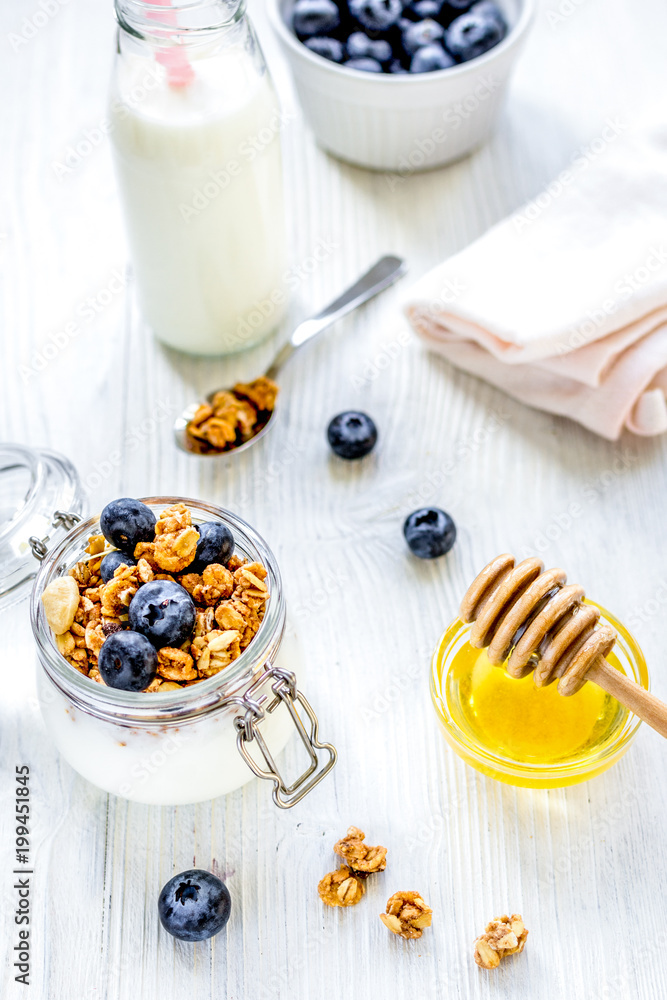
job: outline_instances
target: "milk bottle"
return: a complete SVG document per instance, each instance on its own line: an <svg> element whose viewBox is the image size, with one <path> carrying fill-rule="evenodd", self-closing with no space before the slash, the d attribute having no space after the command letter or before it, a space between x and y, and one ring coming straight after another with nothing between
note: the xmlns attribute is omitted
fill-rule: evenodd
<svg viewBox="0 0 667 1000"><path fill-rule="evenodd" d="M110 109L112 146L141 310L159 339L175 349L201 355L222 355L256 344L280 323L285 307L286 245L280 138L283 119L258 42L241 5L235 9L221 0L177 0L171 5L135 0L116 0L119 40Z"/></svg>

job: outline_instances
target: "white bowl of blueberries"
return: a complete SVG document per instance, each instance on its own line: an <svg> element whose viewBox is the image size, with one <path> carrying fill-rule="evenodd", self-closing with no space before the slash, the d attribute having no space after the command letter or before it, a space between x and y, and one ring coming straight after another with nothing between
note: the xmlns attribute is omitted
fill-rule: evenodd
<svg viewBox="0 0 667 1000"><path fill-rule="evenodd" d="M509 78L534 14L534 0L268 0L269 17L291 68L301 105L320 145L338 157L356 165L408 175L458 159L484 141L492 130L504 97Z"/></svg>

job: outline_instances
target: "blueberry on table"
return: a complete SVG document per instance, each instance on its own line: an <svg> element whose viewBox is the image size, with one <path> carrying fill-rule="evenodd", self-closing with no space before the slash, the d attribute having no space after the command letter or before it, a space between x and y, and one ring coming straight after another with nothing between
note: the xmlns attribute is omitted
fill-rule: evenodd
<svg viewBox="0 0 667 1000"><path fill-rule="evenodd" d="M382 66L376 59L365 57L367 58L356 58L347 60L344 65L351 69L354 69L359 71L375 73L382 73Z"/></svg>
<svg viewBox="0 0 667 1000"><path fill-rule="evenodd" d="M338 39L327 37L314 37L309 39L304 43L306 47L316 54L333 62L338 63L342 62L344 55L344 49L343 45Z"/></svg>
<svg viewBox="0 0 667 1000"><path fill-rule="evenodd" d="M397 22L402 12L402 5L401 0L349 0L349 11L361 26L368 31L385 31Z"/></svg>
<svg viewBox="0 0 667 1000"><path fill-rule="evenodd" d="M452 56L439 44L431 44L418 49L412 58L410 65L410 73L424 73L447 69L456 64Z"/></svg>
<svg viewBox="0 0 667 1000"><path fill-rule="evenodd" d="M427 19L422 21L411 23L406 27L402 33L403 46L406 52L412 55L420 48L431 45L440 41L444 36L444 28L437 22L431 19Z"/></svg>
<svg viewBox="0 0 667 1000"><path fill-rule="evenodd" d="M340 24L340 15L337 5L331 0L296 0L293 11L293 27L296 34L301 40L316 36L325 36Z"/></svg>
<svg viewBox="0 0 667 1000"><path fill-rule="evenodd" d="M158 901L158 911L161 924L168 933L181 940L193 942L205 940L219 933L228 922L231 910L231 898L225 883L210 872L195 869L182 872L168 881L160 893Z"/></svg>
<svg viewBox="0 0 667 1000"><path fill-rule="evenodd" d="M468 61L481 55L498 44L506 34L506 28L491 14L472 11L455 19L450 25L446 32L445 41L446 47L456 59L463 62Z"/></svg>
<svg viewBox="0 0 667 1000"><path fill-rule="evenodd" d="M194 559L187 571L201 573L205 567L213 563L226 565L234 550L234 539L231 531L227 526L219 522L207 522L194 526L199 533L200 537L197 545Z"/></svg>
<svg viewBox="0 0 667 1000"><path fill-rule="evenodd" d="M450 551L456 541L456 527L450 515L438 508L422 508L411 513L405 521L403 530L406 541L413 554L423 559L430 559L439 557Z"/></svg>
<svg viewBox="0 0 667 1000"><path fill-rule="evenodd" d="M156 519L152 511L142 502L132 498L121 498L110 502L104 509L100 517L100 528L106 539L116 548L132 555L136 545L140 542L150 542L154 540Z"/></svg>
<svg viewBox="0 0 667 1000"><path fill-rule="evenodd" d="M372 419L365 413L356 411L346 411L335 416L329 424L327 431L328 441L335 454L342 458L350 460L359 459L370 453L376 444L378 435L376 426Z"/></svg>
<svg viewBox="0 0 667 1000"><path fill-rule="evenodd" d="M129 608L129 618L130 628L146 637L157 650L166 646L178 647L191 636L195 621L195 607L192 599L188 593L180 584L170 580L154 580L140 587L132 599Z"/></svg>
<svg viewBox="0 0 667 1000"><path fill-rule="evenodd" d="M136 561L131 555L122 552L118 550L114 550L106 555L103 559L100 565L100 575L104 584L114 577L115 570L121 565L129 566L136 566Z"/></svg>
<svg viewBox="0 0 667 1000"><path fill-rule="evenodd" d="M113 688L136 692L145 690L155 677L158 663L156 650L146 637L136 632L124 631L114 633L107 637L100 648L98 659L98 668L104 683Z"/></svg>

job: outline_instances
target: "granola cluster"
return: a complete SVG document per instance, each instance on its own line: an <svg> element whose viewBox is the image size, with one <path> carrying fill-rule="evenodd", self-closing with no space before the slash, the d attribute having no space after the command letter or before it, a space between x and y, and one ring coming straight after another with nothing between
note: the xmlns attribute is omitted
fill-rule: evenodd
<svg viewBox="0 0 667 1000"><path fill-rule="evenodd" d="M318 892L323 902L330 906L350 906L360 902L365 889L364 880L371 874L385 870L387 849L380 846L372 847L364 843L365 833L358 828L353 826L348 829L347 834L334 845L334 852L344 860L345 864L337 871L329 873L318 884Z"/></svg>
<svg viewBox="0 0 667 1000"><path fill-rule="evenodd" d="M265 375L247 384L237 382L232 391L221 391L214 394L210 402L202 403L187 425L187 437L194 451L227 451L239 446L252 438L266 425L274 409L279 387Z"/></svg>
<svg viewBox="0 0 667 1000"><path fill-rule="evenodd" d="M159 649L157 674L145 691L162 692L193 684L210 677L229 666L250 643L260 627L268 598L267 571L263 565L232 555L226 566L216 564L206 565L201 574L187 571L195 556L199 534L192 524L191 512L184 504L178 504L163 511L157 521L154 541L138 543L134 550L135 566L120 565L106 584L100 574L101 562L110 549L102 533L91 536L82 559L66 575L51 582L42 594L47 621L55 635L56 647L74 668L98 683L104 683L97 667L100 648L109 635L128 628L128 609L133 598L142 585L156 579L173 580L187 590L195 603L196 617L193 635L179 648L165 647Z"/></svg>
<svg viewBox="0 0 667 1000"><path fill-rule="evenodd" d="M505 957L523 951L528 934L520 914L512 914L511 916L505 915L496 918L487 924L484 934L479 936L474 943L474 957L476 964L483 968L490 969L496 968Z"/></svg>
<svg viewBox="0 0 667 1000"><path fill-rule="evenodd" d="M431 926L432 912L418 892L414 891L401 891L393 894L388 900L385 913L380 915L380 919L391 932L406 939L413 939L421 937L423 929Z"/></svg>

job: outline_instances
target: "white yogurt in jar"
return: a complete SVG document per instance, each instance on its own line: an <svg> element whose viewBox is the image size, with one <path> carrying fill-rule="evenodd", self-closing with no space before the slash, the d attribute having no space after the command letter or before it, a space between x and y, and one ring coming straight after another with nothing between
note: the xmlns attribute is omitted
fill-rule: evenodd
<svg viewBox="0 0 667 1000"><path fill-rule="evenodd" d="M105 721L77 707L55 687L43 669L38 674L38 695L45 724L59 751L72 767L94 785L119 796L145 804L174 805L206 801L235 790L253 779L254 775L238 751L234 718L243 711L234 705L216 712L210 712L192 721L162 725L130 726ZM294 724L285 706L281 703L274 712L265 716L259 727L272 755L279 754L294 732ZM284 635L274 666L295 673L300 685L305 673L305 661L300 642L293 631ZM267 763L253 750L254 742L247 747L263 769Z"/></svg>
<svg viewBox="0 0 667 1000"><path fill-rule="evenodd" d="M280 138L282 116L268 72L258 73L243 45L219 58L193 55L194 81L185 87L170 86L164 69L139 56L123 55L117 69L111 104L111 133L117 175L141 308L158 338L171 347L194 354L213 355L238 351L260 341L281 321L287 301L282 282L286 269L286 244Z"/></svg>

